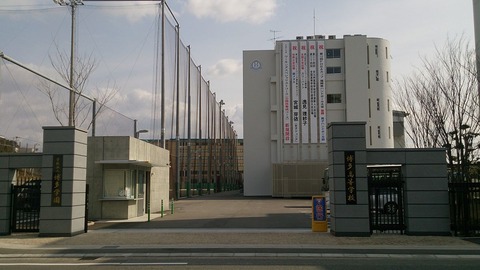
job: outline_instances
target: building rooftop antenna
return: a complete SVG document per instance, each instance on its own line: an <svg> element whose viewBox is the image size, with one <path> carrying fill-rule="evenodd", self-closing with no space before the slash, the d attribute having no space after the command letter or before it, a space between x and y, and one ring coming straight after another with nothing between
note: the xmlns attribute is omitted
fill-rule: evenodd
<svg viewBox="0 0 480 270"><path fill-rule="evenodd" d="M273 38L268 40L271 41L275 44L278 39L282 38L282 36L277 36L277 33L282 32L278 30L270 30L271 33L273 33Z"/></svg>

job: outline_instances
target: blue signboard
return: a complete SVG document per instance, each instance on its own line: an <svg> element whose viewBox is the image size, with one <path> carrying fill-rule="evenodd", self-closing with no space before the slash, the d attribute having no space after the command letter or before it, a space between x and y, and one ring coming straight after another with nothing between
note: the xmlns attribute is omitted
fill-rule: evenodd
<svg viewBox="0 0 480 270"><path fill-rule="evenodd" d="M325 197L313 197L313 221L326 221L327 217L326 212L326 202Z"/></svg>

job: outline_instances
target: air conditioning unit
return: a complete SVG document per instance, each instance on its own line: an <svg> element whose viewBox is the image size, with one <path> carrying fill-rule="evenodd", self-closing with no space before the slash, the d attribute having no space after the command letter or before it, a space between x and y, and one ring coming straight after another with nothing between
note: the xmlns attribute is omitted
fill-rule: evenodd
<svg viewBox="0 0 480 270"><path fill-rule="evenodd" d="M296 39L298 40L302 40L303 38L303 36L297 36Z"/></svg>
<svg viewBox="0 0 480 270"><path fill-rule="evenodd" d="M328 39L336 39L336 35L330 35L329 34Z"/></svg>

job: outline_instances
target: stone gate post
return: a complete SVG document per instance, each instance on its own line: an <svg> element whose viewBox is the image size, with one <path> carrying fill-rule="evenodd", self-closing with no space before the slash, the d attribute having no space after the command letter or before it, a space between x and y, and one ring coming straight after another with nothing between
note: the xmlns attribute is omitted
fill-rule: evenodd
<svg viewBox="0 0 480 270"><path fill-rule="evenodd" d="M43 161L42 174L42 189L40 219L40 236L73 236L84 232L85 216L86 169L87 159L87 133L74 127L44 127Z"/></svg>
<svg viewBox="0 0 480 270"><path fill-rule="evenodd" d="M349 122L347 123L331 123L328 127L329 174L330 197L331 233L336 236L370 236L369 211L368 192L367 171L366 164L367 160L365 132L365 122Z"/></svg>

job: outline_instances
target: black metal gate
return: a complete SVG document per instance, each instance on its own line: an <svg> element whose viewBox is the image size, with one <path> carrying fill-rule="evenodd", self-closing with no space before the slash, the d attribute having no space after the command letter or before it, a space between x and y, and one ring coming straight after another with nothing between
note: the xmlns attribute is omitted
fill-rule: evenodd
<svg viewBox="0 0 480 270"><path fill-rule="evenodd" d="M449 183L450 214L451 219L451 228L455 235L469 236L480 235L480 182L474 182L472 183L466 182L460 183Z"/></svg>
<svg viewBox="0 0 480 270"><path fill-rule="evenodd" d="M25 181L16 185L12 185L12 204L11 227L11 232L38 232L39 230L40 209L41 187L41 180L25 180Z"/></svg>
<svg viewBox="0 0 480 270"><path fill-rule="evenodd" d="M404 183L401 176L401 166L368 166L368 174L370 217L370 229L371 233L377 231L391 233L398 233L403 234L405 229L403 199L403 189Z"/></svg>

